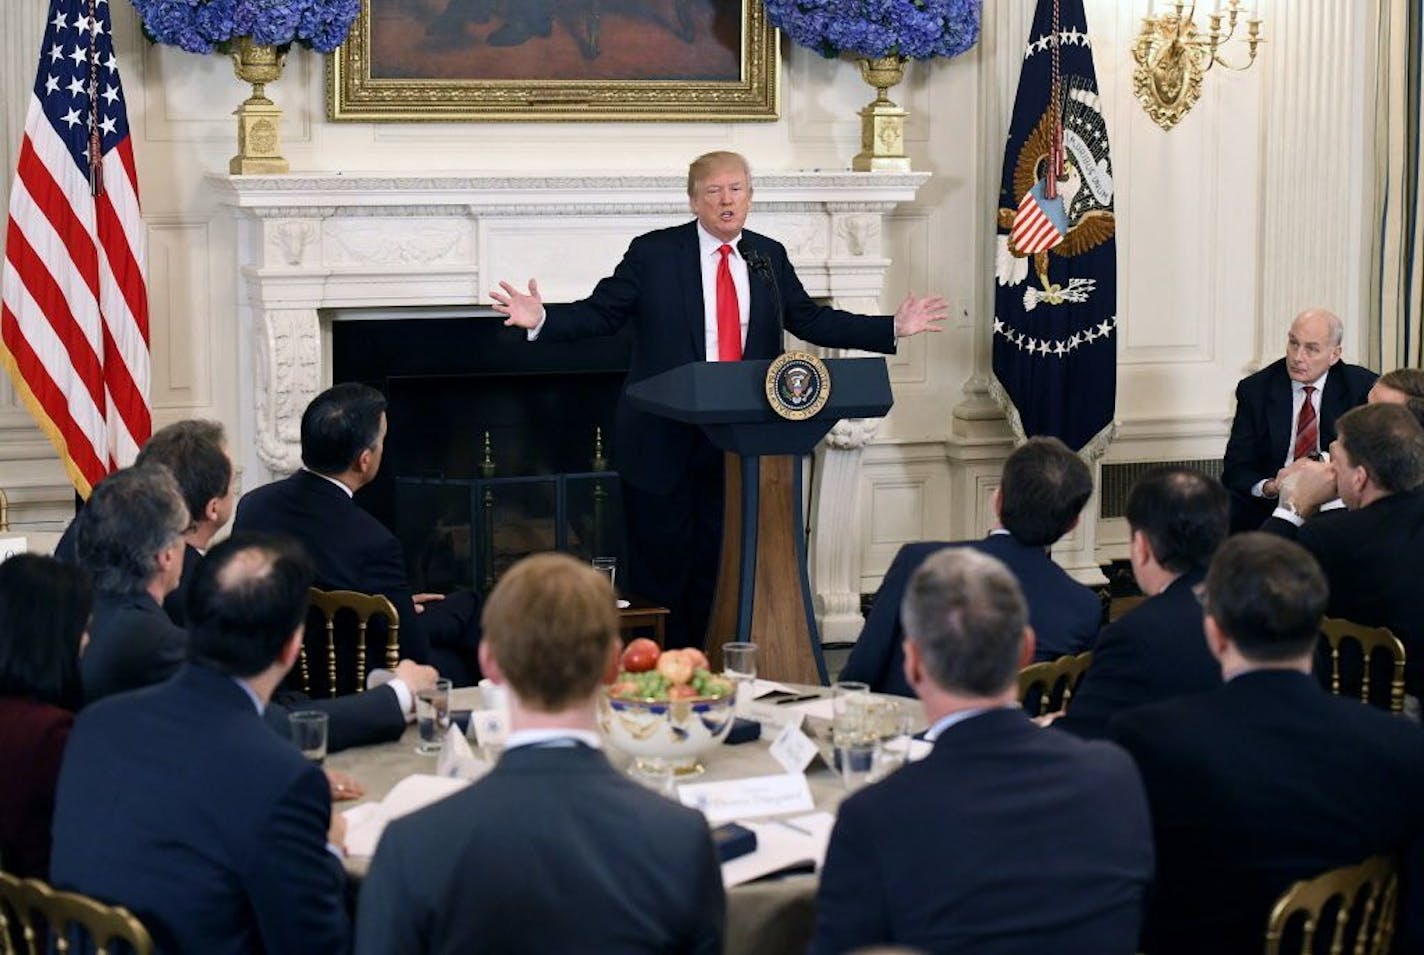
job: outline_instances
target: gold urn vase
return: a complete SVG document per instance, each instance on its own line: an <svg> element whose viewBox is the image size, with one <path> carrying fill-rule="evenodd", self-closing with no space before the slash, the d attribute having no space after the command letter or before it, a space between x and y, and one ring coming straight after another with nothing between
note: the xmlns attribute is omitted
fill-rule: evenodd
<svg viewBox="0 0 1424 955"><path fill-rule="evenodd" d="M862 120L861 152L854 157L851 167L857 171L910 171L910 162L904 151L904 125L907 112L889 99L888 90L903 80L906 60L898 56L876 58L861 58L858 62L862 78L877 91L876 98L859 112Z"/></svg>
<svg viewBox="0 0 1424 955"><path fill-rule="evenodd" d="M231 53L235 72L239 79L252 84L253 94L233 113L238 119L238 153L229 161L230 174L260 174L289 172L289 163L281 156L280 133L280 108L265 95L265 84L276 81L280 76L287 55L275 46L255 43L251 37L240 37Z"/></svg>

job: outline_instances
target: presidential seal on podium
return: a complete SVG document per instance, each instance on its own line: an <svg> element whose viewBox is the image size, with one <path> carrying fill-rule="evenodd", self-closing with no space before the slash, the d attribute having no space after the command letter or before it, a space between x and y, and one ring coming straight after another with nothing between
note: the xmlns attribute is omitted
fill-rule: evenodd
<svg viewBox="0 0 1424 955"><path fill-rule="evenodd" d="M766 396L773 411L783 418L790 420L804 420L814 416L824 407L830 395L831 385L829 370L823 361L812 353L801 351L790 351L782 354L769 365L765 380Z"/></svg>

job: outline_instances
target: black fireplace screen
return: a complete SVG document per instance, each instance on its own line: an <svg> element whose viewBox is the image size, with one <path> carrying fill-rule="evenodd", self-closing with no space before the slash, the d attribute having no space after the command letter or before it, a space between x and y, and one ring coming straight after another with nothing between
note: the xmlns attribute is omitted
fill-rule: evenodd
<svg viewBox="0 0 1424 955"><path fill-rule="evenodd" d="M560 549L581 558L624 555L620 490L609 440L614 411L627 366L631 338L624 335L573 344L527 343L522 332L489 317L339 321L333 323L333 370L335 381L365 380L388 397L388 433L379 478L358 494L358 501L391 529L403 543L413 592L471 588L484 593L510 564L528 553Z"/></svg>

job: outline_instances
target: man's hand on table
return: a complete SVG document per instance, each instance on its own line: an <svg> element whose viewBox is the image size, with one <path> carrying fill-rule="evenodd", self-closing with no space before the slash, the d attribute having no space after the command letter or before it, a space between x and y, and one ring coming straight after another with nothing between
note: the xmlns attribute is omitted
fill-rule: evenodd
<svg viewBox="0 0 1424 955"><path fill-rule="evenodd" d="M1282 480L1280 487L1280 504L1293 510L1302 518L1314 513L1325 503L1337 497L1336 477L1333 465L1328 462L1303 459L1292 464L1289 474Z"/></svg>
<svg viewBox="0 0 1424 955"><path fill-rule="evenodd" d="M325 772L330 786L333 801L339 801L357 799L365 795L364 788L354 777L336 770L326 769Z"/></svg>

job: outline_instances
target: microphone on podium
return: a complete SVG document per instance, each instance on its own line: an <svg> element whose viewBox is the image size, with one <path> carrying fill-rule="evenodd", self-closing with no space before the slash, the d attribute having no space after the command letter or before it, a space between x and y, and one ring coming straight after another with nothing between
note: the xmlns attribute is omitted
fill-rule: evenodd
<svg viewBox="0 0 1424 955"><path fill-rule="evenodd" d="M750 271L754 272L771 286L777 329L777 346L779 350L784 340L784 318L778 281L770 261L765 253L757 249L749 249L742 253Z"/></svg>

